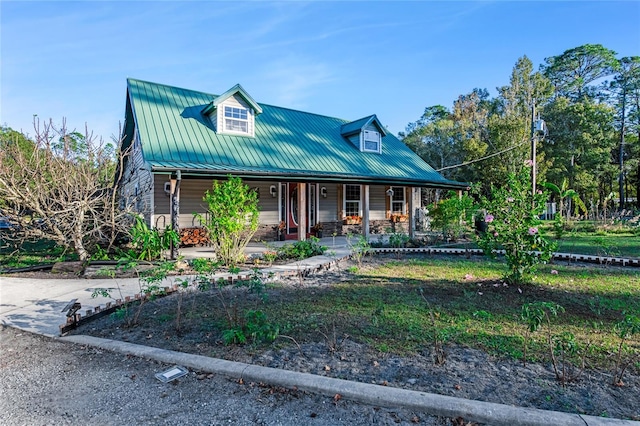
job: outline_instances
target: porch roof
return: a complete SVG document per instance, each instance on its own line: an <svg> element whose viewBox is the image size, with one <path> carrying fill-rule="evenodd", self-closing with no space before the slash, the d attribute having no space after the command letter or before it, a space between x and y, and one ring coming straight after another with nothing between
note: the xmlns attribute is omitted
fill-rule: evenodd
<svg viewBox="0 0 640 426"><path fill-rule="evenodd" d="M216 99L216 95L129 78L125 124L135 122L145 162L155 173L169 173L178 169L185 175L214 176L235 175L245 178L314 181L337 181L436 187L455 189L465 188L466 184L445 179L393 135L387 133L382 139L382 153L362 152L341 134L341 128L350 121L259 103L263 113L255 117L255 137L230 135L216 132L211 120L202 111ZM124 145L130 144L134 136L132 131L126 131Z"/></svg>

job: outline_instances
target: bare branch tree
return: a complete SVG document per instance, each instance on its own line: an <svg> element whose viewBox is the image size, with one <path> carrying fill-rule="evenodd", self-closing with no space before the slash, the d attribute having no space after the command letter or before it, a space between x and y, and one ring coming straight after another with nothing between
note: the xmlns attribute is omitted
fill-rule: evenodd
<svg viewBox="0 0 640 426"><path fill-rule="evenodd" d="M116 151L114 145L97 138L86 128L84 134L77 132L67 132L65 120L58 129L51 120L42 125L37 118L34 122L35 135L32 146L14 143L10 140L0 140L0 215L9 217L17 226L17 233L23 238L42 238L51 240L75 252L82 261L88 259L92 248L99 245L110 249L119 233L127 229L129 212L119 208L117 194L121 179L122 162L127 153Z"/></svg>

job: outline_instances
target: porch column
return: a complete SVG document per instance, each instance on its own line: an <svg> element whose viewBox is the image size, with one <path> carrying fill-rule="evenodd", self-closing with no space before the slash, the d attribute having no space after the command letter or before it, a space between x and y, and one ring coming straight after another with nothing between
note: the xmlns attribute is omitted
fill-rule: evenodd
<svg viewBox="0 0 640 426"><path fill-rule="evenodd" d="M306 189L306 183L297 183L298 195L298 240L302 241L306 240L307 226L307 212Z"/></svg>
<svg viewBox="0 0 640 426"><path fill-rule="evenodd" d="M409 203L408 210L409 216L408 220L409 224L408 230L410 239L415 238L416 228L417 209L420 205L419 201L420 199L420 188L410 187L409 190Z"/></svg>
<svg viewBox="0 0 640 426"><path fill-rule="evenodd" d="M370 198L369 200L370 189L369 185L363 185L362 188L363 195L362 199L363 199L362 207L363 211L362 226L362 232L364 237L368 241L370 234L370 216L369 212Z"/></svg>
<svg viewBox="0 0 640 426"><path fill-rule="evenodd" d="M462 200L463 195L463 191L461 190L457 190L457 195L459 200ZM462 215L459 219L459 225L462 225L463 219Z"/></svg>
<svg viewBox="0 0 640 426"><path fill-rule="evenodd" d="M174 174L171 175L170 184L170 201L171 199L170 206L171 228L175 231L179 233L179 208L181 175L181 171L177 170ZM170 255L172 260L176 259L178 255L178 248L171 242L170 251Z"/></svg>

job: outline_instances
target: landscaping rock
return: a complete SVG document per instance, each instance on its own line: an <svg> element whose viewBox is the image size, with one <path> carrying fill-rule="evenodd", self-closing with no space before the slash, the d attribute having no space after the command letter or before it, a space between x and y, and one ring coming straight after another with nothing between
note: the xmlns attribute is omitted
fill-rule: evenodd
<svg viewBox="0 0 640 426"><path fill-rule="evenodd" d="M54 264L52 268L51 273L56 274L70 274L81 275L84 270L85 264L81 261L76 261L74 262L58 262Z"/></svg>
<svg viewBox="0 0 640 426"><path fill-rule="evenodd" d="M84 271L84 277L89 278L104 278L108 277L121 278L132 278L137 277L140 273L149 270L155 266L152 264L142 264L137 266L136 269L124 269L116 264L107 264L103 262L94 263L87 265Z"/></svg>

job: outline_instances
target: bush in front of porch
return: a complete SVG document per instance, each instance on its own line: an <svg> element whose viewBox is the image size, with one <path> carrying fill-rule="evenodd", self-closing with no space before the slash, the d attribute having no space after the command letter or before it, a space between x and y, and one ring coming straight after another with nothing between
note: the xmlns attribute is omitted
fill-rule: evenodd
<svg viewBox="0 0 640 426"><path fill-rule="evenodd" d="M211 214L206 217L198 213L194 214L207 230L212 246L217 257L225 266L233 266L244 262L245 258L244 251L253 236L258 229L259 211L257 193L248 186L239 178L229 175L227 180L222 183L218 181L213 182L212 190L207 190L203 199L208 205L208 210Z"/></svg>

